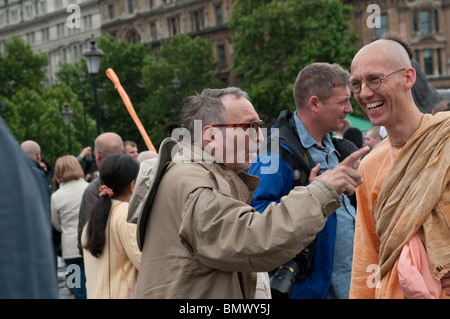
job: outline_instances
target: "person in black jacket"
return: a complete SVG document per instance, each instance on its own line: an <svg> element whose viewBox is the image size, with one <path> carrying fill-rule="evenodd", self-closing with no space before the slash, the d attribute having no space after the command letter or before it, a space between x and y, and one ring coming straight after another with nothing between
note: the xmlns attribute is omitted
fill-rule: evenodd
<svg viewBox="0 0 450 319"><path fill-rule="evenodd" d="M347 86L350 74L337 64L315 63L301 70L294 85L294 97L296 105L296 112L282 111L271 131L266 150L262 150L248 172L259 177L260 182L254 194L251 205L258 211L262 212L271 202L278 202L296 186L307 185L312 171L322 173L337 166L345 158L357 149L354 144L346 140L332 137L330 133L342 127L346 115L353 111L349 101L351 94ZM342 206L328 220L323 230L319 232L314 242L304 251L300 252L294 260L299 267L291 298L348 298L352 262L355 210L347 196L341 194ZM270 173L264 173L263 169L278 162L277 169ZM276 297L273 278L278 276L272 276L272 295Z"/></svg>

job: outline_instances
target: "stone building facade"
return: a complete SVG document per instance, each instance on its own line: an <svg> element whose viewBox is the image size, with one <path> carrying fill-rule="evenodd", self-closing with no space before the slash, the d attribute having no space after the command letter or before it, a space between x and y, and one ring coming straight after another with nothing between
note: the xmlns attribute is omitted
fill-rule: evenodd
<svg viewBox="0 0 450 319"><path fill-rule="evenodd" d="M79 0L75 1L63 0L0 0L0 51L4 50L5 41L16 35L21 37L28 42L34 51L45 53L49 56L49 66L47 72L47 85L52 85L55 81L55 73L59 68L59 62L65 62L72 63L77 61L82 57L82 53L90 47L90 41L92 33L96 37L101 36L101 20L99 0Z"/></svg>
<svg viewBox="0 0 450 319"><path fill-rule="evenodd" d="M233 54L231 42L231 32L226 25L226 21L230 18L234 0L0 0L0 51L4 50L4 42L13 35L19 35L29 42L33 50L40 51L48 54L50 59L47 81L50 86L54 81L54 75L60 62L75 62L81 58L83 52L89 48L89 43L92 33L96 37L109 32L117 39L125 39L133 44L138 42L157 48L164 41L176 34L186 33L192 36L200 36L213 44L213 55L219 63L224 82L230 85L238 85L238 81L231 73ZM375 39L388 30L400 31L412 45L416 58L431 84L437 88L450 88L450 44L448 40L450 33L450 0L343 0L344 3L353 4L355 11L351 26L361 39L357 45L361 46ZM80 27L70 28L67 23L71 13L67 11L70 4L77 4L80 9ZM374 14L378 15L379 26L372 27Z"/></svg>
<svg viewBox="0 0 450 319"><path fill-rule="evenodd" d="M431 84L437 88L450 88L450 44L448 40L450 35L450 0L384 0L380 1L364 0L351 0L345 2L351 4L355 7L355 11L352 23L352 27L361 39L359 46L369 43L387 31L396 31L402 34L410 43L414 51L415 57ZM374 26L375 16L379 15L379 26ZM374 6L375 2L378 7Z"/></svg>
<svg viewBox="0 0 450 319"><path fill-rule="evenodd" d="M236 80L230 73L233 56L231 41L231 33L225 24L231 15L234 0L105 0L101 1L102 33L110 33L117 39L125 39L133 43L139 42L157 49L162 42L177 34L186 33L192 37L199 36L213 44L213 55L218 62L224 81L229 85L236 85Z"/></svg>

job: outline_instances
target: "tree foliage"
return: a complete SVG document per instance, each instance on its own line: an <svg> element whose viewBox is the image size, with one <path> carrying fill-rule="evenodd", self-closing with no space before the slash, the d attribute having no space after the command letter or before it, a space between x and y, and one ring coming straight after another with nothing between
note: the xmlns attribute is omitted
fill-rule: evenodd
<svg viewBox="0 0 450 319"><path fill-rule="evenodd" d="M163 130L166 125L173 122L179 122L181 113L180 104L185 97L199 92L207 87L212 88L220 86L219 76L214 71L218 64L212 59L212 45L199 37L192 39L185 34L175 36L162 44L159 51L145 57L142 70L143 81L148 91L148 95L145 108L141 109L142 113L143 122L150 132L150 137L154 143L160 143L164 137ZM175 78L178 78L180 85L179 89L176 89L173 82Z"/></svg>
<svg viewBox="0 0 450 319"><path fill-rule="evenodd" d="M125 140L131 140L143 146L142 139L136 126L129 114L119 94L110 80L106 75L106 69L111 68L116 73L124 89L130 98L136 113L140 116L147 94L146 88L142 85L142 70L144 57L149 53L149 48L141 44L131 44L124 40L116 40L108 34L98 38L97 45L105 54L102 60L99 73L97 77L98 83L98 94L99 106L101 110L101 120L102 132L111 131L118 133ZM94 100L93 95L90 95L91 111L94 115ZM103 110L106 104L108 108L107 113ZM93 85L91 80L88 85Z"/></svg>
<svg viewBox="0 0 450 319"><path fill-rule="evenodd" d="M314 62L321 62L338 63L348 70L356 50L356 35L348 31L352 10L351 6L344 5L338 0L319 0L315 1L303 0L290 1L268 0L236 0L233 9L232 16L228 23L233 32L234 72L243 76L242 88L248 92L256 109L266 121L270 121L277 117L282 109L295 109L292 91L297 74L304 67Z"/></svg>
<svg viewBox="0 0 450 319"><path fill-rule="evenodd" d="M35 90L39 92L42 90L45 79L45 74L48 63L48 56L42 53L35 53L31 50L30 45L21 38L17 36L13 36L10 40L5 42L5 46L4 53L0 57L0 95L9 98L11 98L14 93L23 88L27 88Z"/></svg>

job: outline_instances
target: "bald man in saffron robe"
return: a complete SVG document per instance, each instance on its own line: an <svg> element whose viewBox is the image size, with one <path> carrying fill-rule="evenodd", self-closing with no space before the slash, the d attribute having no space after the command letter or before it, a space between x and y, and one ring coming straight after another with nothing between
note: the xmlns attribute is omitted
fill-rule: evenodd
<svg viewBox="0 0 450 319"><path fill-rule="evenodd" d="M422 114L414 102L411 91L417 75L411 64L412 49L399 35L390 33L365 46L357 53L352 62L349 87L353 92L356 100L368 116L373 125L384 126L389 136L382 143L362 160L359 170L363 177L364 182L357 190L358 209L356 214L355 237L350 298L450 298L449 284L450 252L450 112L444 112L434 115Z"/></svg>

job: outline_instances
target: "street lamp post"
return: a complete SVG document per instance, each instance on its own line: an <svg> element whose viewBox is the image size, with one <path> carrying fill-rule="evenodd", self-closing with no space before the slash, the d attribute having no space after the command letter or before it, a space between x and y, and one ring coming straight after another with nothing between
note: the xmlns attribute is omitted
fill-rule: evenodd
<svg viewBox="0 0 450 319"><path fill-rule="evenodd" d="M83 53L86 61L88 72L92 77L93 85L94 96L95 106L95 110L97 129L97 135L100 135L100 116L97 95L97 89L96 76L99 71L101 60L104 55L103 51L97 48L96 49L94 36L92 33L91 44L91 49Z"/></svg>
<svg viewBox="0 0 450 319"><path fill-rule="evenodd" d="M87 128L87 123L86 104L85 93L84 88L84 84L86 79L86 75L84 72L80 71L78 74L78 79L81 86L82 92L83 103L84 121L84 128L85 142L85 146L87 146L89 145Z"/></svg>
<svg viewBox="0 0 450 319"><path fill-rule="evenodd" d="M69 150L69 154L71 154L71 144L70 131L70 127L73 117L73 112L68 106L68 104L66 100L65 102L65 106L62 112L61 113L63 120L64 123L67 127L68 142Z"/></svg>

